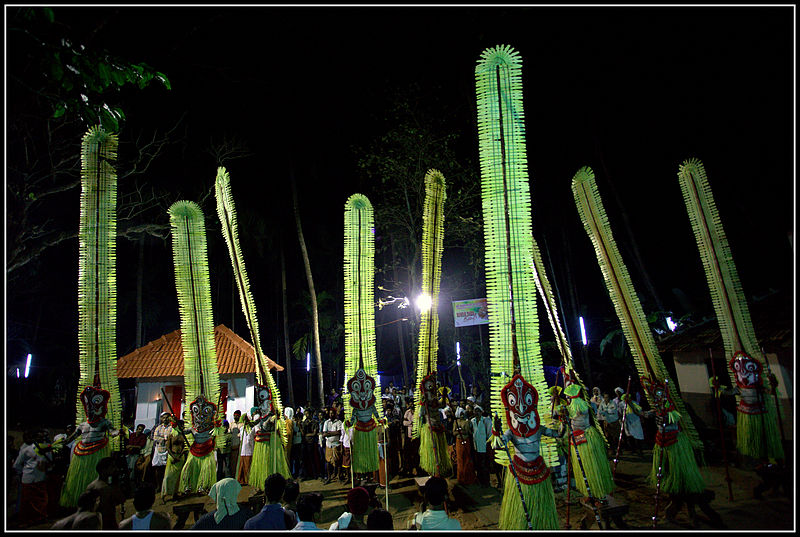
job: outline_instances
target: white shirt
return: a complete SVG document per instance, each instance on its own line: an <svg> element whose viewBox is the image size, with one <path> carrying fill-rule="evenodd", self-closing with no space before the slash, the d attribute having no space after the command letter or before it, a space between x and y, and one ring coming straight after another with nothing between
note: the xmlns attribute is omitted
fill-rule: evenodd
<svg viewBox="0 0 800 537"><path fill-rule="evenodd" d="M314 522L301 521L290 531L326 531L322 528L318 528Z"/></svg>
<svg viewBox="0 0 800 537"><path fill-rule="evenodd" d="M445 510L433 510L429 509L422 513L416 513L413 520L418 530L461 530L461 524L457 519L449 518Z"/></svg>
<svg viewBox="0 0 800 537"><path fill-rule="evenodd" d="M340 440L344 448L351 448L351 442L353 437L353 433L354 427L346 428L342 426L342 432L340 438Z"/></svg>
<svg viewBox="0 0 800 537"><path fill-rule="evenodd" d="M322 432L325 433L330 432L341 431L343 426L342 422L338 419L332 420L329 419L324 422ZM332 448L341 445L341 436L328 436L330 437L325 437L326 447Z"/></svg>
<svg viewBox="0 0 800 537"><path fill-rule="evenodd" d="M14 469L22 475L22 484L29 484L42 482L46 480L46 472L42 471L38 468L39 464L43 462L48 462L52 460L52 455L49 453L43 456L36 453L34 444L23 444L20 449L18 456L14 464Z"/></svg>
<svg viewBox="0 0 800 537"><path fill-rule="evenodd" d="M479 418L472 418L471 421L473 429L473 439L475 450L480 453L486 453L486 443L491 434L491 430L492 426L490 417L482 416Z"/></svg>
<svg viewBox="0 0 800 537"><path fill-rule="evenodd" d="M253 453L254 439L253 429L251 427L249 431L243 426L241 430L242 438L241 443L240 456L252 456Z"/></svg>

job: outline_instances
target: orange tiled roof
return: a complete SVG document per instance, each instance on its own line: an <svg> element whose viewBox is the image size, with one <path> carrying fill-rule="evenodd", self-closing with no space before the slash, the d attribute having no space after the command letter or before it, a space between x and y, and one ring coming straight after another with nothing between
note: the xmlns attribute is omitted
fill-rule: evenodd
<svg viewBox="0 0 800 537"><path fill-rule="evenodd" d="M184 361L180 328L118 359L117 374L119 378L155 378L177 376L184 376ZM255 373L254 347L224 325L217 325L214 331L219 375L231 375ZM276 367L279 371L284 368L269 360L270 368Z"/></svg>

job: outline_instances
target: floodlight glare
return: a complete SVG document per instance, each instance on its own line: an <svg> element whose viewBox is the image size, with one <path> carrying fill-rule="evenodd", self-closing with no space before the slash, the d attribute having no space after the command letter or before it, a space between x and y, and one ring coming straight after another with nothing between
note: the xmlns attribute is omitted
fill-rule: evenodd
<svg viewBox="0 0 800 537"><path fill-rule="evenodd" d="M31 361L33 356L29 353L27 356L27 361L26 363L24 377L28 378L30 370Z"/></svg>
<svg viewBox="0 0 800 537"><path fill-rule="evenodd" d="M423 294L416 298L416 305L420 312L425 312L431 309L432 305L432 300L431 295Z"/></svg>
<svg viewBox="0 0 800 537"><path fill-rule="evenodd" d="M307 353L307 362L306 367L308 373L310 370L310 353L311 352Z"/></svg>
<svg viewBox="0 0 800 537"><path fill-rule="evenodd" d="M582 341L583 345L586 346L587 344L587 337L583 318L582 315L579 319Z"/></svg>

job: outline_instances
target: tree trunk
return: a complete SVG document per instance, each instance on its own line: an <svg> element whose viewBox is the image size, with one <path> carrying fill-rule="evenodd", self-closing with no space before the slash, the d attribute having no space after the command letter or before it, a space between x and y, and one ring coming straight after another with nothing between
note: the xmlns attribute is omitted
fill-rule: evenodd
<svg viewBox="0 0 800 537"><path fill-rule="evenodd" d="M404 338L403 322L396 323L397 329L398 344L399 346L404 382L406 386L410 386L408 372L407 359L405 351ZM397 269L394 260L394 238L390 236L391 256L391 263L393 271L393 277L396 283L398 280Z"/></svg>
<svg viewBox="0 0 800 537"><path fill-rule="evenodd" d="M319 320L317 302L316 296L309 258L302 230L301 222L298 205L296 187L293 174L291 175L291 181L293 204L298 237L303 258L306 275L308 283L311 302L312 312L313 337L315 357L315 361L318 371L318 389L320 401L320 405L325 405L324 390L324 380L321 356L319 329Z"/></svg>
<svg viewBox="0 0 800 537"><path fill-rule="evenodd" d="M138 264L137 271L136 306L136 329L135 348L138 349L143 346L144 333L143 328L143 298L142 300L143 290L144 260L144 250L145 236L143 233L139 240Z"/></svg>
<svg viewBox="0 0 800 537"><path fill-rule="evenodd" d="M285 350L286 366L288 398L292 408L295 408L295 404L293 388L292 369L292 360L289 339L288 309L287 302L287 293L286 274L283 242L281 238L280 251L281 274L282 296L283 320L283 337Z"/></svg>

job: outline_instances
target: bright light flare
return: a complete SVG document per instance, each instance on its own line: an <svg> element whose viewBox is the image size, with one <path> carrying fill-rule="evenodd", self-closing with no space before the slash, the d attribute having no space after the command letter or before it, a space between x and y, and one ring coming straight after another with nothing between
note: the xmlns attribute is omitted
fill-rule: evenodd
<svg viewBox="0 0 800 537"><path fill-rule="evenodd" d="M307 353L307 361L306 368L307 372L310 372L310 353L311 352Z"/></svg>
<svg viewBox="0 0 800 537"><path fill-rule="evenodd" d="M678 324L673 321L671 317L666 317L666 322L670 331L674 332L678 326Z"/></svg>
<svg viewBox="0 0 800 537"><path fill-rule="evenodd" d="M431 309L432 305L432 296L425 294L421 294L423 295L418 296L415 303L419 311L424 313Z"/></svg>
<svg viewBox="0 0 800 537"><path fill-rule="evenodd" d="M585 326L583 316L579 317L579 321L581 332L582 342L585 347L587 344L587 338Z"/></svg>
<svg viewBox="0 0 800 537"><path fill-rule="evenodd" d="M26 363L24 377L28 378L30 370L30 367L32 359L32 355L29 353L27 356L27 361Z"/></svg>

